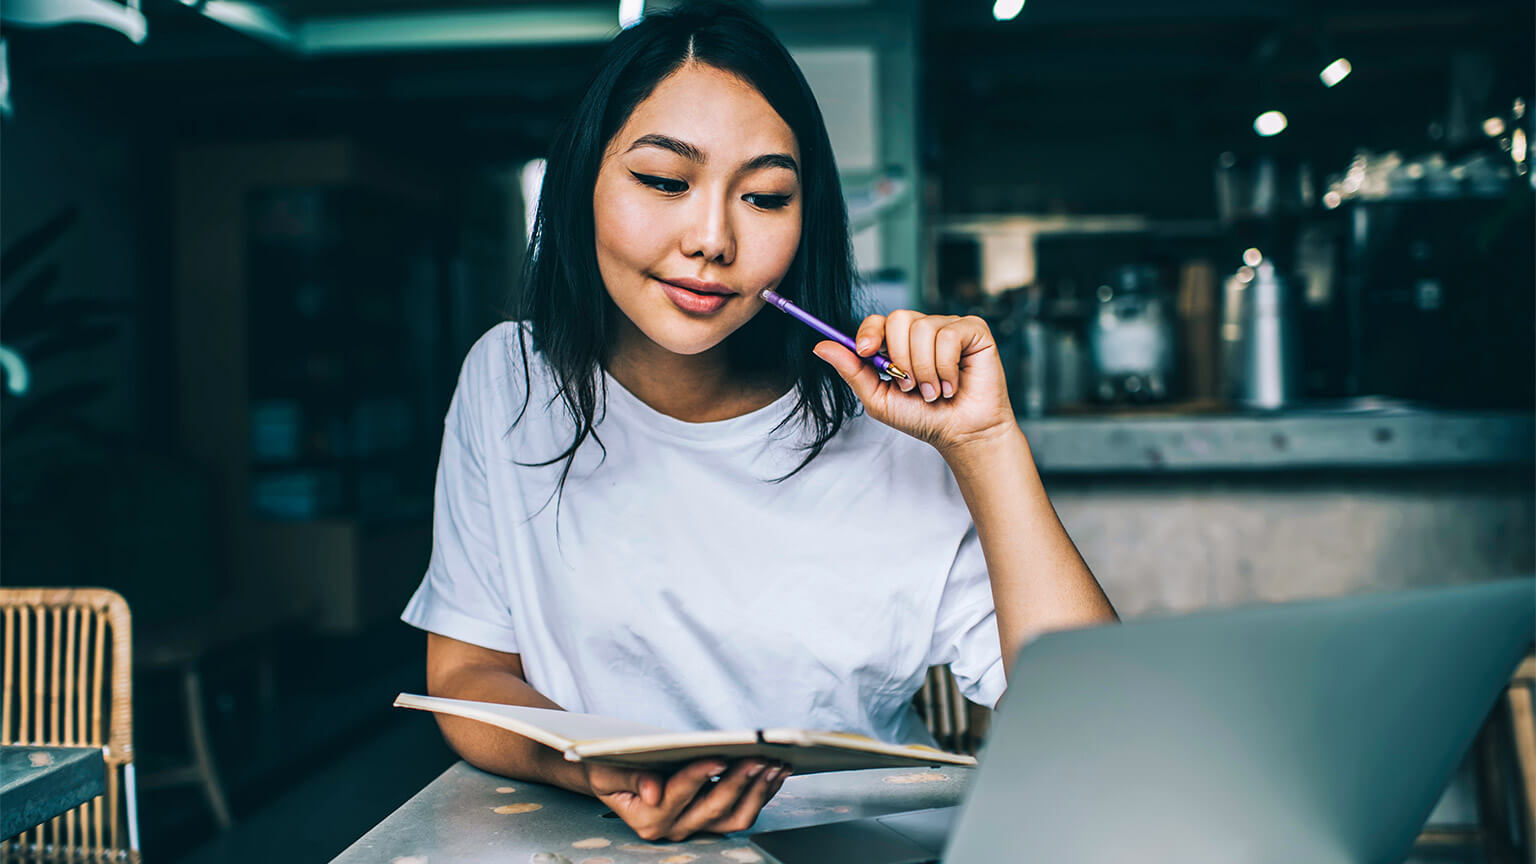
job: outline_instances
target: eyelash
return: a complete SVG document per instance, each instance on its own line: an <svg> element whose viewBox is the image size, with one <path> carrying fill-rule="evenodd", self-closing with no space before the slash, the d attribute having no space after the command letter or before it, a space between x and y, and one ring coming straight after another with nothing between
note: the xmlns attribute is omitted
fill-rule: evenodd
<svg viewBox="0 0 1536 864"><path fill-rule="evenodd" d="M681 194L688 188L684 181L633 172L631 173L639 183L670 196ZM750 194L744 197L750 204L764 210L774 210L781 209L787 205L790 195Z"/></svg>
<svg viewBox="0 0 1536 864"><path fill-rule="evenodd" d="M684 181L642 174L637 172L631 172L634 177L643 185L650 187L669 195L676 195L686 191L687 186Z"/></svg>

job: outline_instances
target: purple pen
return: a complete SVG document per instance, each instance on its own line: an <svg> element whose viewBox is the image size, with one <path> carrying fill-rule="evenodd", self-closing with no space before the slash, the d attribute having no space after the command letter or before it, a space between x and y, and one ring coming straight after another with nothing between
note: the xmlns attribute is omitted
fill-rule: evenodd
<svg viewBox="0 0 1536 864"><path fill-rule="evenodd" d="M854 340L770 289L760 290L760 296L766 301L814 329L829 339L836 341L857 354L856 346ZM910 377L881 353L868 358L862 358L893 378L906 380Z"/></svg>

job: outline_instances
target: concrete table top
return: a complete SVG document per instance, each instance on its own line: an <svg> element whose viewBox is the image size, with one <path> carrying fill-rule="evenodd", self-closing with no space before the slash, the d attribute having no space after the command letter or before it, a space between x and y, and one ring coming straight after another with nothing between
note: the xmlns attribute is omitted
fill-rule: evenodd
<svg viewBox="0 0 1536 864"><path fill-rule="evenodd" d="M454 765L337 857L336 864L422 864L494 862L501 864L750 864L764 860L747 844L752 833L958 804L975 769L949 766L939 769L885 769L792 776L764 809L752 830L729 835L703 835L678 843L642 841L598 800L559 789L500 777L480 771L461 761Z"/></svg>
<svg viewBox="0 0 1536 864"><path fill-rule="evenodd" d="M2 746L0 750L0 838L8 838L65 813L105 792L105 765L102 748L96 747Z"/></svg>

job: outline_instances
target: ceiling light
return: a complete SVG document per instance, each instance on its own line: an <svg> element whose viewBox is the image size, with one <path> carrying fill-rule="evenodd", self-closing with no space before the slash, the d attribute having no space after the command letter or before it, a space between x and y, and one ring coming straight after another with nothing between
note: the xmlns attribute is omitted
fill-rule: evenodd
<svg viewBox="0 0 1536 864"><path fill-rule="evenodd" d="M1255 132L1261 136L1266 137L1274 136L1285 130L1288 124L1286 116L1278 110L1271 110L1258 115L1253 124Z"/></svg>
<svg viewBox="0 0 1536 864"><path fill-rule="evenodd" d="M1011 20L1019 15L1025 4L1025 0L996 0L993 7L993 17L999 21Z"/></svg>
<svg viewBox="0 0 1536 864"><path fill-rule="evenodd" d="M642 19L644 12L644 0L620 0L618 15L621 28L626 29L637 23Z"/></svg>
<svg viewBox="0 0 1536 864"><path fill-rule="evenodd" d="M1348 76L1352 70L1352 66L1348 60L1341 57L1326 66L1318 75L1325 86L1331 88Z"/></svg>

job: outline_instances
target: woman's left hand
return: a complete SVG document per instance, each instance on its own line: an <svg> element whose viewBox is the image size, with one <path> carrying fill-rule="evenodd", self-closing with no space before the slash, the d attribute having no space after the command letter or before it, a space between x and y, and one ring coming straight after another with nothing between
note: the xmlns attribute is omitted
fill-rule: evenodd
<svg viewBox="0 0 1536 864"><path fill-rule="evenodd" d="M897 310L887 316L871 315L862 322L855 337L858 357L837 342L821 341L813 352L836 369L875 419L932 445L947 456L962 447L1020 431L1009 398L997 346L985 320L975 316L924 315L910 310ZM883 380L874 366L861 360L874 355L883 348L893 364L909 375L909 380Z"/></svg>

